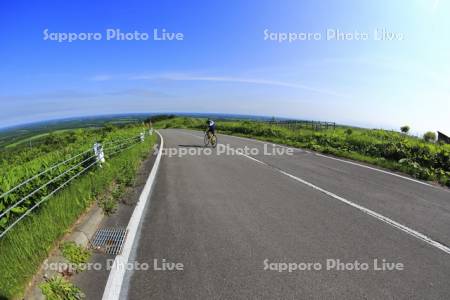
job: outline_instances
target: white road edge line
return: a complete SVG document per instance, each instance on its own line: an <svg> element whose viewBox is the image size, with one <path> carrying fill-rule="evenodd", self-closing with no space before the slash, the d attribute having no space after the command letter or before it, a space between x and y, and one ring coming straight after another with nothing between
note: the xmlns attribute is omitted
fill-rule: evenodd
<svg viewBox="0 0 450 300"><path fill-rule="evenodd" d="M164 142L162 135L157 130L156 132L160 138L161 142L158 154L148 178L140 196L137 204L129 221L127 228L127 234L121 254L116 256L112 268L111 268L107 283L105 287L102 299L105 300L119 300L126 268L138 229L140 223L143 215L144 209L148 200L154 183L161 159Z"/></svg>
<svg viewBox="0 0 450 300"><path fill-rule="evenodd" d="M450 255L450 248L413 229L410 228L395 221L376 212L359 205L335 194L319 187L311 183L275 167L271 166L266 163L255 158L242 153L239 154L255 162L269 167L288 177L306 185L323 193L352 207L357 209L364 213L373 217L416 238ZM195 137L200 138L200 137L189 133L185 133ZM396 174L388 172L386 173L402 177ZM404 177L405 179L414 180L410 178ZM376 169L374 170L381 171L386 172L386 171ZM264 143L262 140L258 142ZM420 183L425 184L425 183L418 181ZM330 158L332 157L324 156ZM368 167L363 165L361 166Z"/></svg>
<svg viewBox="0 0 450 300"><path fill-rule="evenodd" d="M350 161L333 157L325 155L319 153L315 153L316 156L318 156L338 161L354 165L376 171L386 174L394 176L407 180L424 185L432 187L436 187L426 182L425 182L404 176L391 172L376 168L365 165Z"/></svg>
<svg viewBox="0 0 450 300"><path fill-rule="evenodd" d="M303 149L276 144L269 142L237 136L230 135L226 135L226 136L244 140L255 141L260 143L267 144L284 148L290 149L296 151L302 151L309 154L313 154L317 156L326 158L357 166L375 171L400 178L434 188L439 188L435 186L426 182L425 182L405 176L377 168L354 162L347 160L337 158L318 153L313 152Z"/></svg>
<svg viewBox="0 0 450 300"><path fill-rule="evenodd" d="M353 165L368 169L374 171L393 176L406 180L437 189L440 189L437 186L412 178L381 169L369 166L355 162L343 159L336 158L331 156L328 156L323 154L312 152L299 148L289 147L282 145L276 144L269 142L237 136L225 135L225 136L234 138L256 142L284 148L299 152L304 152L309 154L313 154L317 156L326 158ZM200 138L199 137L189 133L185 133L195 137Z"/></svg>
<svg viewBox="0 0 450 300"><path fill-rule="evenodd" d="M348 200L333 193L319 187L311 183L293 175L275 167L270 166L266 163L245 154L240 154L243 156L256 162L267 166L272 168L280 173L323 193L352 207L357 209L368 215L369 215L375 218L416 238L450 255L450 248L413 229L412 229L393 220L378 213Z"/></svg>

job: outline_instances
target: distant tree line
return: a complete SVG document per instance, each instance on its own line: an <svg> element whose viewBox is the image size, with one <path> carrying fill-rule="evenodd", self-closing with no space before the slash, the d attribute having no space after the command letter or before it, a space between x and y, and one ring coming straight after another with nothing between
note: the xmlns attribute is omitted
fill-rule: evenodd
<svg viewBox="0 0 450 300"><path fill-rule="evenodd" d="M175 115L171 114L162 114L158 115L155 115L145 119L144 123L153 123L169 119L172 119L176 117Z"/></svg>
<svg viewBox="0 0 450 300"><path fill-rule="evenodd" d="M436 133L431 131L427 131L423 136L423 140L427 142L435 142L436 140ZM410 130L410 126L406 125L400 127L400 131L405 134L408 134Z"/></svg>

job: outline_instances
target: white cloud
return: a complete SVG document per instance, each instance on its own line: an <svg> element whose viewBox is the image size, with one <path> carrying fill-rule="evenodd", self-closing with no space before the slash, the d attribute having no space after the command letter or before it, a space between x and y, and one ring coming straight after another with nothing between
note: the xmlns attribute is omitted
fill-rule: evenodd
<svg viewBox="0 0 450 300"><path fill-rule="evenodd" d="M440 1L441 0L434 0L432 6L432 12L435 12L437 9L439 5Z"/></svg>
<svg viewBox="0 0 450 300"><path fill-rule="evenodd" d="M347 96L336 92L324 89L314 87L298 83L274 80L269 79L255 78L236 77L228 76L199 76L187 74L180 74L174 73L176 74L150 75L135 75L128 78L131 80L160 80L183 81L200 81L217 82L232 83L253 84L284 87L291 88L299 89L311 92L339 97L345 97Z"/></svg>

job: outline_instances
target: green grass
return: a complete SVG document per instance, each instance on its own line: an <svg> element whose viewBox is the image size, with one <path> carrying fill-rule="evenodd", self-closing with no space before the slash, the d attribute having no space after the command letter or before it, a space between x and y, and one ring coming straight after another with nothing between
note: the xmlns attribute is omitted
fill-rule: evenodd
<svg viewBox="0 0 450 300"><path fill-rule="evenodd" d="M450 145L443 145L427 142L421 139L396 132L376 129L351 128L347 126L338 126L334 129L316 131L304 128L293 129L278 125L274 125L253 121L237 121L217 120L217 132L262 140L296 147L311 149L315 151L364 162L405 173L419 179L437 182L443 185L450 186ZM169 119L161 120L154 125L158 128L186 128L204 130L206 126L204 119L178 117Z"/></svg>
<svg viewBox="0 0 450 300"><path fill-rule="evenodd" d="M77 270L82 269L84 264L86 264L89 260L91 256L91 254L88 250L72 241L67 241L69 242L65 242L60 245L60 249L63 256L64 257L72 264L77 267Z"/></svg>
<svg viewBox="0 0 450 300"><path fill-rule="evenodd" d="M35 273L43 261L48 255L50 250L54 248L57 242L80 216L100 197L106 192L113 182L119 178L127 182L132 182L141 161L148 156L157 137L153 136L141 143L106 161L102 168L96 167L75 181L46 201L40 209L26 217L0 240L0 298L20 298L23 294L26 285Z"/></svg>
<svg viewBox="0 0 450 300"><path fill-rule="evenodd" d="M39 286L42 292L45 296L47 300L75 300L84 299L85 297L81 290L63 277L59 275L49 279L43 283Z"/></svg>
<svg viewBox="0 0 450 300"><path fill-rule="evenodd" d="M94 142L99 141L104 143L111 141L119 141L133 136L137 136L142 129L140 126L132 126L123 128L112 127L101 129L82 129L72 132L56 135L50 135L45 138L45 143L35 148L7 153L2 153L0 160L0 194L8 190L27 179L47 168L86 150L91 150ZM0 199L0 212L17 202L17 201L56 176L67 170L71 167L89 158L93 154L91 151L70 162L66 165L62 165L46 173L12 193ZM63 182L84 168L80 166L70 171L66 175L54 182L52 182L47 186L9 212L5 216L0 219L0 231L23 213L28 208L32 206L50 191L57 187ZM105 144L105 154L109 154L108 145ZM85 167L91 162L87 161L84 165ZM64 145L59 148L58 145Z"/></svg>

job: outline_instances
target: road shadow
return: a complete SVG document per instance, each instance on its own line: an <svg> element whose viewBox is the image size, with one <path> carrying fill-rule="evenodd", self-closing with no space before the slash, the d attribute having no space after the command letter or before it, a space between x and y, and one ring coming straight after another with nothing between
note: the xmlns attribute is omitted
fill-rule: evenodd
<svg viewBox="0 0 450 300"><path fill-rule="evenodd" d="M178 145L179 147L186 148L203 148L206 146L202 145Z"/></svg>

